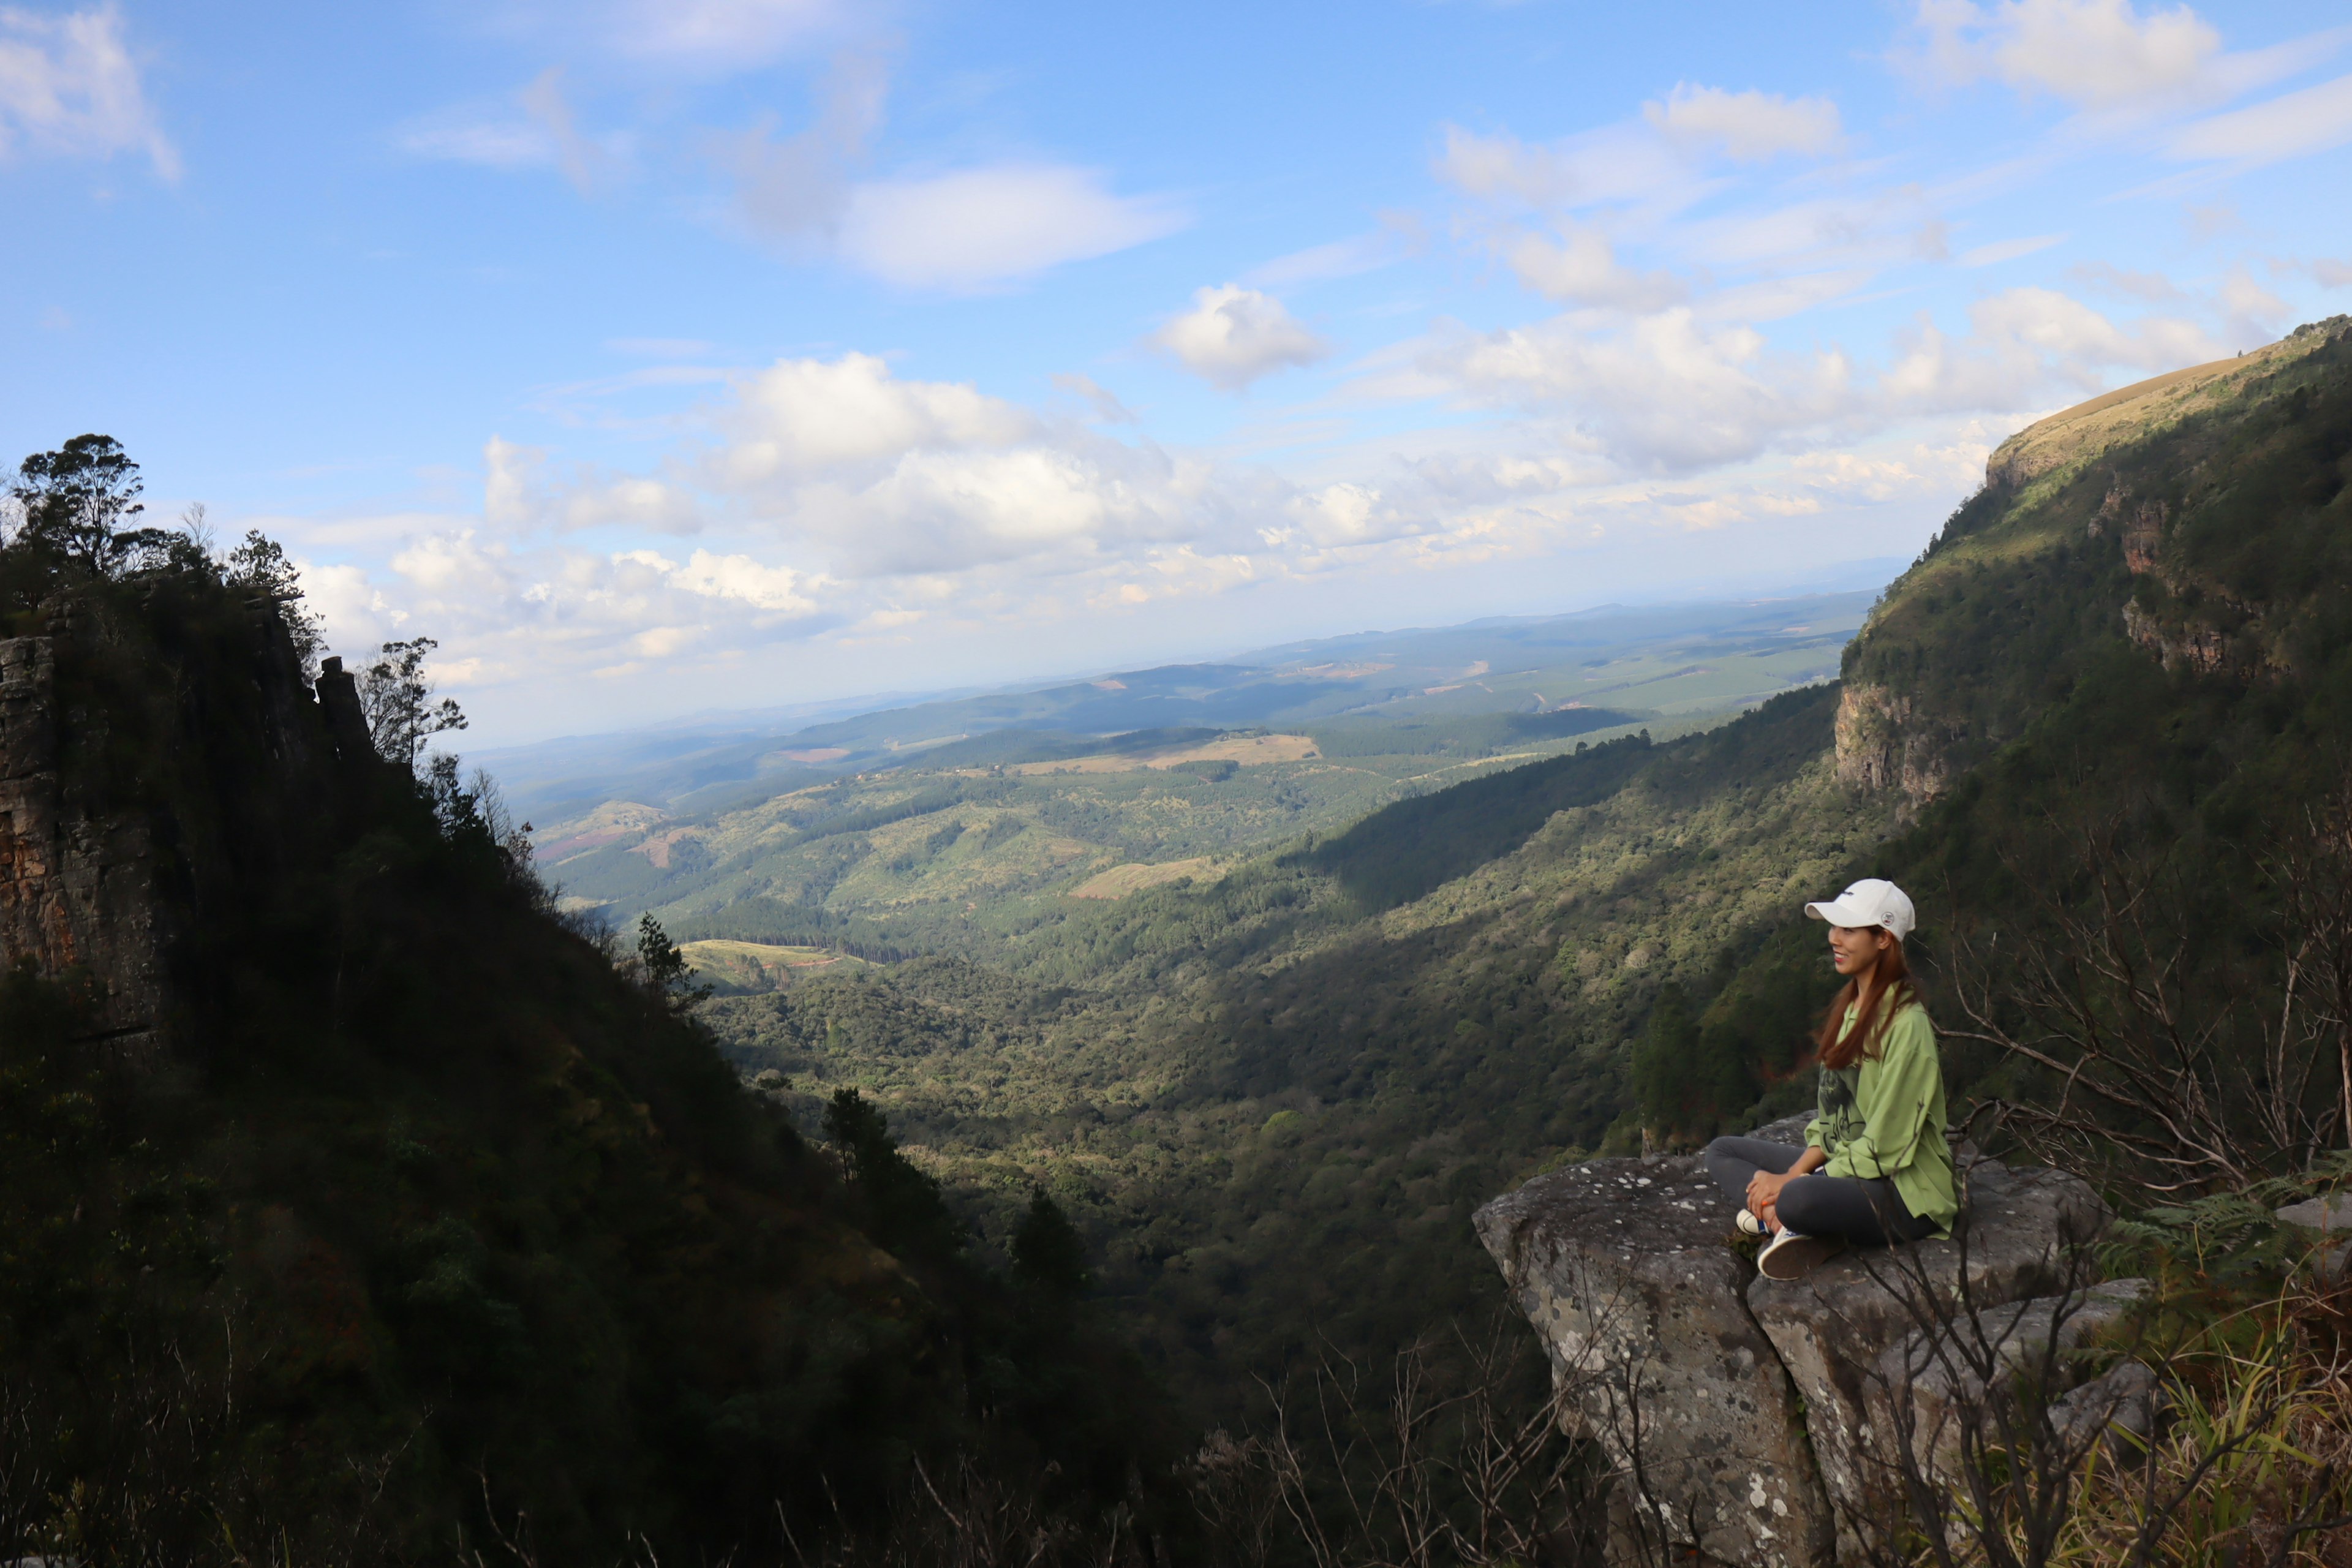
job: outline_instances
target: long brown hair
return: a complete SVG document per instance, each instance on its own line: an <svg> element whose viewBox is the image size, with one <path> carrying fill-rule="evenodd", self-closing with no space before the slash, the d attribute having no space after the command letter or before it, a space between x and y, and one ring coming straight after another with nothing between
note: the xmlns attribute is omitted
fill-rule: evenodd
<svg viewBox="0 0 2352 1568"><path fill-rule="evenodd" d="M1901 940L1890 936L1890 946L1880 952L1875 966L1865 974L1848 980L1832 1002L1815 1034L1821 1063L1833 1069L1843 1070L1864 1058L1878 1059L1885 1032L1895 1016L1916 998ZM1858 1002L1864 1004L1852 1029L1845 1027L1846 1013Z"/></svg>

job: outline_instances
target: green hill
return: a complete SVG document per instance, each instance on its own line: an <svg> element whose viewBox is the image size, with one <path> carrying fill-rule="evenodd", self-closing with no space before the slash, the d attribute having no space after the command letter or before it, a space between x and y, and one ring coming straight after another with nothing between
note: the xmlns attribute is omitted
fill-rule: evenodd
<svg viewBox="0 0 2352 1568"><path fill-rule="evenodd" d="M2263 1028L2284 973L2290 862L2343 885L2339 784L2352 758L2352 575L2343 498L2352 425L2352 341L2338 320L2262 352L2070 411L2012 440L1921 561L1887 592L1847 656L1842 686L1786 695L1717 730L1669 742L1614 741L1403 801L1227 868L1213 884L1171 885L1010 931L971 965L933 961L710 1005L712 1023L739 1063L780 1065L804 1088L854 1082L904 1117L928 1166L1001 1207L1041 1180L1064 1196L1107 1250L1106 1285L1180 1382L1237 1405L1243 1370L1276 1368L1320 1337L1373 1354L1494 1299L1466 1220L1475 1204L1538 1167L1597 1149L1690 1142L1805 1101L1802 1037L1831 985L1801 901L1874 871L1912 888L1929 922L1913 945L1947 1026L1975 1007L2021 1038L2036 1018L2031 954L2098 932L2103 874L2141 891L2146 930L2118 939L2182 1016L2213 1020L2213 1062L2175 1064L2175 1087L2210 1097L2252 1171L2286 1169L2342 1133L2334 1024L2295 1025L2305 1074L2283 1100L2266 1087ZM2081 1133L2035 1118L2060 1100L2050 1076L1990 1044L1948 1041L1957 1105L2017 1106L2000 1137L2081 1144ZM2102 1145L2168 1133L2140 1110L2093 1107ZM2137 1005L2080 973L2067 980L2093 1017ZM2265 1139L2254 1123L2275 1111L2300 1131ZM2162 1173L2145 1159L2113 1171L2124 1184Z"/></svg>
<svg viewBox="0 0 2352 1568"><path fill-rule="evenodd" d="M650 793L538 818L538 863L575 910L596 910L623 928L648 910L682 935L831 944L847 952L941 952L996 963L1083 913L1069 901L1230 868L1309 834L1337 832L1378 808L1489 773L1641 733L1663 740L1712 727L1781 691L1818 682L1830 672L1864 605L1851 594L1756 604L1624 611L1364 637L1275 651L1269 664L1148 670L1064 689L894 710L795 735L791 755L827 760L677 793L662 769L628 775ZM1103 728L1171 714L1233 718L1216 704L1243 692L1272 703L1267 723ZM1497 673L1479 653L1527 661Z"/></svg>

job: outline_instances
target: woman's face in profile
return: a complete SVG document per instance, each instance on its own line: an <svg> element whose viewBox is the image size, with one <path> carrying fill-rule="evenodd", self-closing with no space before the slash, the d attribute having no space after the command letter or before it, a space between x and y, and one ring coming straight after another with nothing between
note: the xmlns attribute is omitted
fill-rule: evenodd
<svg viewBox="0 0 2352 1568"><path fill-rule="evenodd" d="M1829 941L1834 968L1840 975L1851 978L1866 972L1874 966L1881 952L1891 944L1892 938L1882 929L1875 927L1849 928L1832 925L1829 929Z"/></svg>

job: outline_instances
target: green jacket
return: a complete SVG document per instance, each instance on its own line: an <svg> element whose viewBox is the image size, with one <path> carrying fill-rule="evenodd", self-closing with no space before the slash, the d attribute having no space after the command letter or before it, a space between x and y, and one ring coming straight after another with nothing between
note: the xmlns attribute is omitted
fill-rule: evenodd
<svg viewBox="0 0 2352 1568"><path fill-rule="evenodd" d="M1832 1176L1888 1179L1912 1215L1933 1222L1939 1236L1948 1233L1958 1208L1956 1176L1946 1132L1946 1099L1935 1032L1925 1008L1913 1001L1888 1023L1877 1059L1866 1058L1846 1069L1821 1068L1817 1116L1806 1128L1806 1143L1822 1148L1830 1156L1822 1173ZM1844 1026L1853 1027L1854 1010L1849 1007Z"/></svg>

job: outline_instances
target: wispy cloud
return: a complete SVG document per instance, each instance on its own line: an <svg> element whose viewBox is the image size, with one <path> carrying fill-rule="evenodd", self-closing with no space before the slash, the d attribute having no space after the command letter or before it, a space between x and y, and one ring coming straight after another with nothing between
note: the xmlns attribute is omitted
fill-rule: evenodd
<svg viewBox="0 0 2352 1568"><path fill-rule="evenodd" d="M852 180L883 120L888 88L887 61L878 54L854 51L833 59L818 87L820 109L813 123L801 132L779 137L777 121L770 115L743 132L712 137L709 150L732 180L736 208L754 232L799 248L821 251L832 245L849 205Z"/></svg>
<svg viewBox="0 0 2352 1568"><path fill-rule="evenodd" d="M487 20L497 29L541 46L601 58L610 65L664 77L726 77L762 69L788 58L836 47L849 36L870 31L878 18L876 4L850 5L841 0L493 0Z"/></svg>
<svg viewBox="0 0 2352 1568"><path fill-rule="evenodd" d="M394 134L394 145L412 156L427 160L461 163L507 173L554 169L583 195L606 188L617 178L630 153L629 137L619 134L593 138L583 130L563 88L564 69L550 67L502 101L457 105L409 121Z"/></svg>
<svg viewBox="0 0 2352 1568"><path fill-rule="evenodd" d="M1843 140L1843 124L1838 106L1824 98L1790 98L1752 89L1739 92L1679 83L1666 100L1644 105L1643 118L1671 139L1720 153L1737 163L1756 163L1790 153L1820 155L1837 150Z"/></svg>
<svg viewBox="0 0 2352 1568"><path fill-rule="evenodd" d="M2201 119L2181 129L2172 139L2168 149L2175 158L2263 163L2317 153L2352 142L2352 75L2344 77L2242 109Z"/></svg>
<svg viewBox="0 0 2352 1568"><path fill-rule="evenodd" d="M845 261L889 283L965 293L1002 287L1065 263L1103 256L1175 233L1192 221L1182 203L1165 195L1126 196L1111 190L1100 171L1048 163L1013 163L872 181L852 188L840 223L839 253Z"/></svg>
<svg viewBox="0 0 2352 1568"><path fill-rule="evenodd" d="M121 8L112 4L48 17L13 7L0 8L0 158L27 153L59 156L105 158L125 152L145 155L159 178L176 182L182 171L180 154L160 127L126 37Z"/></svg>
<svg viewBox="0 0 2352 1568"><path fill-rule="evenodd" d="M2063 243L2068 237L2064 233L2021 237L1990 243L1973 247L1960 254L1956 259L1957 265L1966 268L1980 268L2022 258Z"/></svg>

